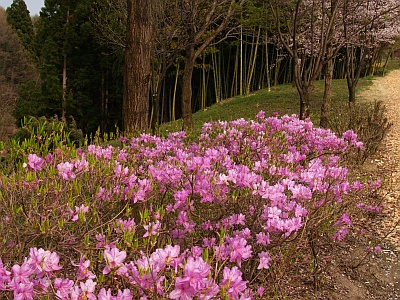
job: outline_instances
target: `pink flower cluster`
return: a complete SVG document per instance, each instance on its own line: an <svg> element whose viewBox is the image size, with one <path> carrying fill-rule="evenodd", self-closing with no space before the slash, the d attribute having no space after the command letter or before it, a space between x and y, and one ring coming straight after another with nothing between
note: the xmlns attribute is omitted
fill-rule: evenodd
<svg viewBox="0 0 400 300"><path fill-rule="evenodd" d="M164 249L157 249L149 258L145 256L129 263L124 263L127 253L114 248L104 250L104 255L107 265L103 272L105 275L114 270L113 276L119 276L124 278L134 286L139 286L143 290L154 288L154 280L156 280L156 293L164 297L163 284L166 276L159 276L162 271L169 270L176 275L174 288L168 295L168 299L192 299L196 297L203 299L211 299L220 294L222 287L230 299L250 299L244 295L251 295L252 293L247 287L247 281L242 280L242 272L235 266L231 268L224 267L221 280L217 283L211 276L211 266L196 254L196 248L192 252L180 253L180 247L167 245ZM117 290L114 297L110 288L102 288L96 293L97 282L93 280L97 277L88 269L90 265L89 261L80 260L76 282L67 278L56 277L54 272L63 268L58 265L59 257L56 253L32 248L30 256L21 266L15 264L9 272L0 261L0 291L10 290L14 292L14 299L33 299L34 295L48 295L52 293L52 285L56 299L80 299L129 300L134 299L129 289ZM144 292L140 299L147 299Z"/></svg>
<svg viewBox="0 0 400 300"><path fill-rule="evenodd" d="M34 289L37 294L48 294L51 283L49 279L55 271L59 271L62 267L58 265L59 261L59 256L54 252L46 251L42 249L32 248L30 250L30 257L24 261L21 265L15 264L11 269L11 271L7 271L3 265L3 264L0 258L0 291L11 290L14 292L14 299L33 299L34 295Z"/></svg>
<svg viewBox="0 0 400 300"><path fill-rule="evenodd" d="M83 237L104 259L100 264L101 274L95 274L90 267L99 257L88 252L81 256L75 278L60 278L55 275L59 267L57 254L42 250L31 250L31 257L22 265L8 271L0 265L0 289L31 296L35 293L50 293L50 286L54 287L58 299L145 299L155 297L175 299L251 299L263 294L263 282L241 277L253 265L256 278L276 263L275 246L295 235L326 211L341 211L339 218L325 221L335 240L342 240L352 224L348 213L345 195L362 187L361 183L348 183L346 168L340 166L340 154L362 145L351 130L339 137L328 130L313 127L311 121L298 119L296 115L266 118L261 111L256 120L248 121L241 119L229 122L205 123L197 143L187 143L184 132L172 133L166 139L145 134L131 140L123 139L123 148L89 146L87 151L79 150L70 160L58 161L56 156L51 162L57 175L58 185L44 177L34 186L50 186L55 199L60 198L59 187L69 192L65 211L59 208L56 199L52 213L65 220L63 226L76 233L83 227L89 233ZM117 280L129 289L117 290L97 280L100 275L113 281ZM28 165L33 170L44 170L44 160L30 155ZM51 214L51 220L59 220Z"/></svg>

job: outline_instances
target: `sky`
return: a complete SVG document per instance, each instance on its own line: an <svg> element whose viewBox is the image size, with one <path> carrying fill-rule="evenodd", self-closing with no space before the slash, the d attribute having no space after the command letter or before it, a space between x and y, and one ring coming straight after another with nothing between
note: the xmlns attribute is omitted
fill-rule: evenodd
<svg viewBox="0 0 400 300"><path fill-rule="evenodd" d="M31 15L32 16L36 14L39 15L39 13L41 9L44 5L44 0L24 0ZM13 0L0 0L0 6L1 6L6 9L9 6L13 3Z"/></svg>

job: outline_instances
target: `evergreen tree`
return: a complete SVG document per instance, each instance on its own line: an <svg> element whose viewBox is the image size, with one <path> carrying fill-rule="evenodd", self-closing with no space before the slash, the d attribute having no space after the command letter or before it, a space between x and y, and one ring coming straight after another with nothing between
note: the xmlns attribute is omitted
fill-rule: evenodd
<svg viewBox="0 0 400 300"><path fill-rule="evenodd" d="M19 101L18 91L22 86L28 82L32 82L32 85L39 78L34 64L31 60L29 54L23 45L21 40L6 21L6 13L4 9L0 8L0 92L0 140L5 140L9 134L11 134L13 130L15 121L12 114L15 107Z"/></svg>
<svg viewBox="0 0 400 300"><path fill-rule="evenodd" d="M24 0L14 0L12 4L8 7L6 11L7 15L7 21L11 26L13 30L17 33L26 49L32 54L34 53L34 31L32 21L30 17L30 13L28 9Z"/></svg>
<svg viewBox="0 0 400 300"><path fill-rule="evenodd" d="M37 22L36 47L39 60L42 83L39 94L35 94L41 104L36 107L36 116L44 115L51 118L55 114L61 118L68 119L70 115L75 118L77 125L87 133L97 130L98 126L102 125L102 131L108 131L120 120L122 95L117 86L122 89L122 70L117 71L120 75L112 72L114 55L109 55L110 51L96 39L95 31L92 19L96 2L92 0L47 0L40 14L40 18Z"/></svg>

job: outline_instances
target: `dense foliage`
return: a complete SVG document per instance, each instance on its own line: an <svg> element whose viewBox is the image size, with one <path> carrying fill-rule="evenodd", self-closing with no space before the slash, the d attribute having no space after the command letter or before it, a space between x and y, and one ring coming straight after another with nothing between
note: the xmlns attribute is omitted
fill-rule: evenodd
<svg viewBox="0 0 400 300"><path fill-rule="evenodd" d="M0 91L0 140L6 141L8 136L12 133L15 126L15 119L12 117L18 100L21 86L27 84L34 85L38 78L38 73L29 53L25 48L17 33L13 30L6 20L6 11L0 8Z"/></svg>
<svg viewBox="0 0 400 300"><path fill-rule="evenodd" d="M296 116L266 117L260 111L255 121L239 121L206 123L197 142L186 141L185 132L172 133L166 139L146 134L131 139L121 138L121 147L90 145L76 150L60 142L60 147L50 152L45 148L38 148L15 165L14 171L0 177L0 237L0 290L17 299L38 295L61 299L208 299L219 297L225 299L263 299L274 295L274 278L311 249L315 250L317 239L324 238L324 243L337 243L343 240L352 226L352 218L361 211L380 209L357 197L357 192L364 187L362 183L349 181L347 169L341 165L341 155L362 147L353 131L346 131L341 138L326 129L315 128L309 120L300 121Z"/></svg>

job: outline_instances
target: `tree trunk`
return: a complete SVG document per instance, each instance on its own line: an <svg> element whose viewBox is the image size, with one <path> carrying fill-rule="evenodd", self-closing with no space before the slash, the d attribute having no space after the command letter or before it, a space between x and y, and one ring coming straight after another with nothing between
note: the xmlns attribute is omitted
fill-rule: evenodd
<svg viewBox="0 0 400 300"><path fill-rule="evenodd" d="M206 107L207 90L206 79L207 81L206 76L205 55L203 55L202 60L202 77L201 98L201 110L205 111Z"/></svg>
<svg viewBox="0 0 400 300"><path fill-rule="evenodd" d="M243 60L244 60L243 55L243 25L241 25L240 28L240 79L239 94L242 95L243 95Z"/></svg>
<svg viewBox="0 0 400 300"><path fill-rule="evenodd" d="M301 120L305 119L305 118L309 117L310 113L310 103L309 99L310 95L306 90L301 90L303 91L299 92L300 103L300 107L299 114Z"/></svg>
<svg viewBox="0 0 400 300"><path fill-rule="evenodd" d="M135 133L147 130L149 125L149 98L151 70L151 53L152 41L150 5L150 1L146 0L127 0L127 33L125 55L124 84L123 97L123 110L122 114L123 120L123 130L127 133Z"/></svg>
<svg viewBox="0 0 400 300"><path fill-rule="evenodd" d="M62 109L61 118L64 123L66 120L66 111L67 93L67 54L64 54L63 63L62 83Z"/></svg>
<svg viewBox="0 0 400 300"><path fill-rule="evenodd" d="M109 99L108 80L108 76L107 71L104 75L104 73L102 74L101 85L101 115L102 113L101 122L101 133L104 137L104 135L108 130L108 111Z"/></svg>
<svg viewBox="0 0 400 300"><path fill-rule="evenodd" d="M356 59L355 49L351 46L346 48L346 77L349 95L349 105L351 106L355 103L356 99L356 95L355 93L358 82L361 75L361 72L365 65L366 52L362 47L360 53Z"/></svg>
<svg viewBox="0 0 400 300"><path fill-rule="evenodd" d="M240 53L237 49L235 57L235 63L234 70L232 78L232 82L231 86L230 97L233 97L237 95L238 91L238 75L239 63Z"/></svg>
<svg viewBox="0 0 400 300"><path fill-rule="evenodd" d="M216 50L217 51L212 52L212 61L213 71L214 87L216 102L218 104L221 100L222 89L221 76L221 66L220 68L221 61L220 52Z"/></svg>
<svg viewBox="0 0 400 300"><path fill-rule="evenodd" d="M348 98L349 102L349 105L351 105L355 103L356 99L356 86L355 84L351 84L349 85L348 83L349 100Z"/></svg>
<svg viewBox="0 0 400 300"><path fill-rule="evenodd" d="M177 88L179 75L179 69L180 65L178 61L176 68L176 73L175 77L174 90L172 102L171 109L171 121L175 121L176 119L175 113L176 101Z"/></svg>
<svg viewBox="0 0 400 300"><path fill-rule="evenodd" d="M321 109L320 126L324 128L328 128L329 127L330 119L330 109L332 97L332 88L333 78L334 64L333 59L330 54L327 55L331 56L327 59L327 64L326 66L324 82L325 82L324 93Z"/></svg>
<svg viewBox="0 0 400 300"><path fill-rule="evenodd" d="M245 91L246 95L250 94L252 79L254 72L256 63L258 48L260 36L261 28L259 25L257 37L255 43L255 48L253 48L254 42L254 37L253 39L252 48L251 53L252 51L252 55L250 55L250 58L252 58L252 61L248 71L247 81L246 85L246 89Z"/></svg>
<svg viewBox="0 0 400 300"><path fill-rule="evenodd" d="M183 72L182 89L182 117L183 121L182 130L193 130L192 105L192 77L194 68L195 60L195 52L194 45L192 44L186 48L185 60L185 64Z"/></svg>
<svg viewBox="0 0 400 300"><path fill-rule="evenodd" d="M272 91L271 90L271 84L269 68L269 59L268 42L268 30L266 30L266 37L265 35L266 43L266 70L267 84L268 92Z"/></svg>
<svg viewBox="0 0 400 300"><path fill-rule="evenodd" d="M64 49L63 58L63 62L62 83L62 108L61 117L62 121L66 122L66 112L67 92L67 56L66 49ZM67 37L68 35L69 18L70 14L70 4L68 3L66 18L65 36Z"/></svg>

